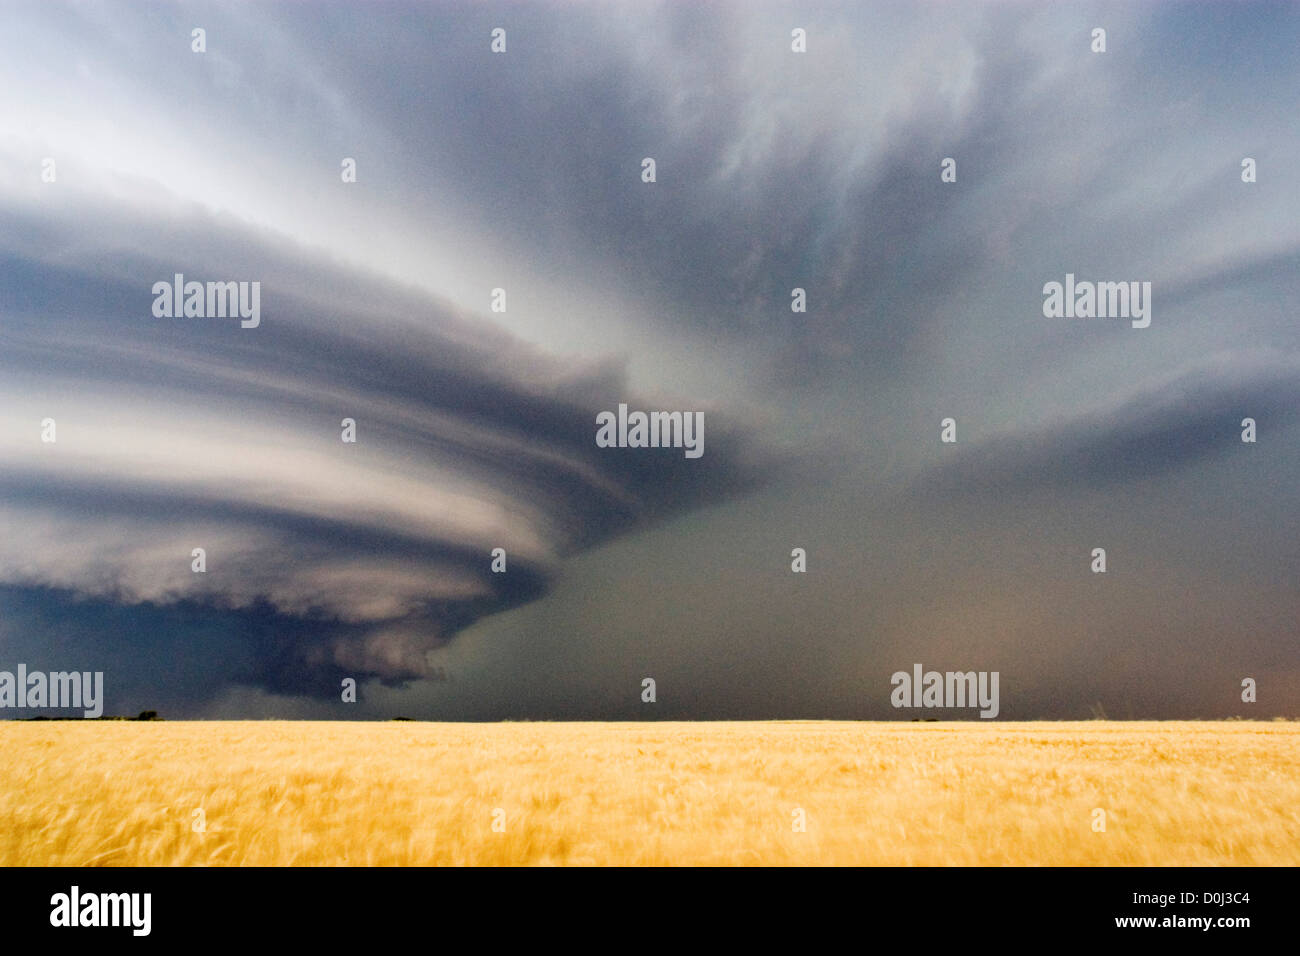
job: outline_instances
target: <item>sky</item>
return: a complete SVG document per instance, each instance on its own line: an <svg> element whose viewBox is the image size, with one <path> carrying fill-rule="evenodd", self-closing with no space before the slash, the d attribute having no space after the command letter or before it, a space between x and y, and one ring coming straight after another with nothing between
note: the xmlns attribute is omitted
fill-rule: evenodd
<svg viewBox="0 0 1300 956"><path fill-rule="evenodd" d="M0 669L103 671L107 711L181 718L508 719L977 718L971 711L895 709L890 675L913 668L1000 673L1000 719L1275 717L1300 714L1300 376L1299 8L1295 4L755 3L16 3L0 11ZM705 450L597 446L597 414L619 407L702 414ZM1044 315L1044 284L1085 281L1150 282L1150 323ZM260 282L260 319L156 316L154 283L186 280Z"/></svg>

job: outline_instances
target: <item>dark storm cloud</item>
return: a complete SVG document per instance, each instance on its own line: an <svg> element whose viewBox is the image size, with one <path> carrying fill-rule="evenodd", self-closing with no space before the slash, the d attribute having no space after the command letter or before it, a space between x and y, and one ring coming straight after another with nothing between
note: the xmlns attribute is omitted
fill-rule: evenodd
<svg viewBox="0 0 1300 956"><path fill-rule="evenodd" d="M772 475L775 463L753 444L746 423L721 409L708 413L704 457L688 461L681 449L611 450L595 446L595 413L628 401L634 408L658 407L630 391L618 366L566 364L444 304L202 216L162 223L104 207L98 222L108 235L167 234L166 248L145 256L109 246L88 259L57 254L73 230L68 222L11 220L24 248L10 237L0 273L5 390L32 413L15 416L0 477L6 519L16 531L65 537L62 545L31 554L31 540L11 536L0 569L4 582L31 588L36 601L78 591L100 600L81 614L114 604L175 603L203 621L224 608L256 662L229 676L279 693L336 689L339 674L397 679L429 675L422 654L480 618L541 597L558 558L668 517L751 491ZM154 318L152 285L178 272L200 280L255 276L262 282L262 325L245 331L234 318ZM189 575L186 538L209 549L206 574ZM44 448L36 437L45 412L63 429L57 444ZM498 546L507 550L508 574L491 572L489 551ZM357 446L338 441L343 416L358 422ZM216 416L235 428L205 435L203 422ZM213 463L188 461L183 443L192 440L193 454L214 456Z"/></svg>

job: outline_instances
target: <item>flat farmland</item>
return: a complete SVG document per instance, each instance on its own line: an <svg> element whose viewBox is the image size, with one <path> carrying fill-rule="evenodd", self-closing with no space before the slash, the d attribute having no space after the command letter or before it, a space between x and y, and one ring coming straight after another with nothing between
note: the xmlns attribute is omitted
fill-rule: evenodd
<svg viewBox="0 0 1300 956"><path fill-rule="evenodd" d="M841 865L1300 865L1300 722L868 723L839 721L559 723L9 721L0 724L5 770L0 783L0 865Z"/></svg>

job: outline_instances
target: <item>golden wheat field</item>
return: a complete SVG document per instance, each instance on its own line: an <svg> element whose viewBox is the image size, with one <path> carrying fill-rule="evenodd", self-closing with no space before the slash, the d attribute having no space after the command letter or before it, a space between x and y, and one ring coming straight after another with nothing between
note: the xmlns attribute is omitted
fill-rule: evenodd
<svg viewBox="0 0 1300 956"><path fill-rule="evenodd" d="M0 865L850 864L1289 865L1300 863L1300 722L1081 723L872 723L812 722L637 723L9 722L0 725L6 770L0 790ZM1093 832L1094 807L1106 810L1105 832Z"/></svg>

